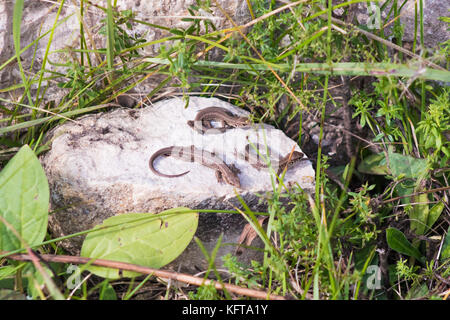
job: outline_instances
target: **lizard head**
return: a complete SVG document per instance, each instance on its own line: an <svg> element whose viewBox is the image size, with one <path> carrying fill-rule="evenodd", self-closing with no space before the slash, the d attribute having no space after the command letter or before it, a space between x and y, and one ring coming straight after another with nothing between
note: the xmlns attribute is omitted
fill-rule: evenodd
<svg viewBox="0 0 450 320"><path fill-rule="evenodd" d="M226 181L229 184L237 188L241 188L240 181L239 176L238 178L237 172L236 174L228 175L223 177Z"/></svg>
<svg viewBox="0 0 450 320"><path fill-rule="evenodd" d="M239 120L236 125L238 127L243 127L247 126L252 123L251 122L249 118L247 117L242 117L238 118Z"/></svg>
<svg viewBox="0 0 450 320"><path fill-rule="evenodd" d="M294 151L291 158L290 163L291 164L296 161L304 157L304 154L303 153L298 151Z"/></svg>
<svg viewBox="0 0 450 320"><path fill-rule="evenodd" d="M286 167L287 168L288 168L294 165L297 161L301 160L304 156L303 152L296 151L295 150L289 160L289 154L287 155L279 166L279 168L277 174L280 175Z"/></svg>

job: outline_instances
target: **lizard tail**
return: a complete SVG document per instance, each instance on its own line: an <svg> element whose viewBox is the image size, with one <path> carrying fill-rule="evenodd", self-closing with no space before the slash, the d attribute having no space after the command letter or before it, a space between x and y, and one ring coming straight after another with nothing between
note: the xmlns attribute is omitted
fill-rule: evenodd
<svg viewBox="0 0 450 320"><path fill-rule="evenodd" d="M155 170L154 173L158 174L157 175L169 178L173 178L182 176L190 172L190 170L187 171L183 173L179 174L170 175L161 173Z"/></svg>
<svg viewBox="0 0 450 320"><path fill-rule="evenodd" d="M158 171L151 165L149 166L152 172L157 175L160 176L168 178L173 178L182 176L190 172L190 170L187 171L179 174L175 174L171 175L165 174Z"/></svg>

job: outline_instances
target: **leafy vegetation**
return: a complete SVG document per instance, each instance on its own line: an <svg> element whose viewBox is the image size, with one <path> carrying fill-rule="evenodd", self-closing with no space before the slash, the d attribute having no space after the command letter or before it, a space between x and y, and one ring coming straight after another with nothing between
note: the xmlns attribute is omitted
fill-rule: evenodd
<svg viewBox="0 0 450 320"><path fill-rule="evenodd" d="M14 297L23 293L35 299L132 299L151 281L152 269L111 269L82 259L77 269L67 260L44 263L38 257L49 252L63 257L64 251L57 245L61 240L87 234L81 255L138 264L150 268L159 268L174 259L191 241L197 225L197 213L184 208L175 208L156 215L132 214L112 218L91 230L54 240L47 233L49 193L47 180L36 156L49 148L42 138L53 127L80 115L108 109L118 97L157 75L160 83L138 101L137 109L147 100L157 99L168 88L182 93L187 103L191 94L208 97L221 95L236 105L250 110L254 120L268 122L284 130L303 147L307 142L304 123L314 121L320 128L318 149L314 150L316 175L314 196L304 193L299 186L287 190L282 183L274 184L273 192L260 197L267 202L267 228L260 227L257 215L242 201L242 212L264 245L264 260L245 265L229 254L222 259L230 277L226 279L216 268L218 244L212 253L203 250L210 266L203 278L214 275L216 282L193 287L186 293L180 288L152 283L155 298L230 299L232 287L219 287L228 284L297 299L448 299L450 284L449 188L450 126L448 41L432 56L427 56L422 37L413 43L412 52L402 47L401 4L395 0L385 2L392 8L383 25L393 24L394 43L387 41L386 30L372 30L344 21L354 10L354 0L332 6L332 1L248 1L252 22L240 29L228 15L230 29L218 30L211 19L200 19L201 12L213 13L212 6L221 9L217 1L198 0L188 10L192 17L183 19L191 25L185 29L173 29L137 20L131 11L119 11L114 2L108 0L101 26L97 31L106 40L103 48L90 47L88 27L80 21L80 48L67 48L51 51L52 35L66 18L59 17L65 1L59 1L53 27L22 49L20 38L24 1L16 0L13 21L14 55L0 66L0 73L12 62L17 63L22 82L0 89L0 155L4 165L0 176L0 297ZM325 155L322 144L330 107L343 111L345 133L344 138L351 142L345 160L337 163ZM34 57L27 71L20 57L26 49L37 45L47 34L48 41L39 71L33 72ZM137 24L160 30L165 37L149 42L132 31ZM55 84L66 92L60 101L46 101L46 93ZM423 35L423 1L418 1L416 31ZM160 44L160 54L151 57L143 55L143 49ZM25 252L35 259L30 262L12 258L11 254ZM148 273L145 278L133 277L124 285L113 278ZM65 54L67 63L52 62L50 53ZM81 1L80 18L89 7L88 1ZM343 99L336 99L335 86L343 88ZM334 18L333 9L344 9L343 17ZM100 254L94 254L99 242L103 245ZM169 243L177 243L176 250L170 249ZM157 248L150 248L148 243L157 243ZM140 233L151 228L153 233ZM393 56L390 49L400 53Z"/></svg>

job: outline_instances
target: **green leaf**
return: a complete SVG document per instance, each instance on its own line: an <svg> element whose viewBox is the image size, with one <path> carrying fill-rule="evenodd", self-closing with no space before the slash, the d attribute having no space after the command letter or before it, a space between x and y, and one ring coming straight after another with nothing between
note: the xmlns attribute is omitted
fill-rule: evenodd
<svg viewBox="0 0 450 320"><path fill-rule="evenodd" d="M415 190L413 182L408 181L410 182L400 183L396 185L394 190L397 192L399 196L404 197L401 199L401 203L405 204L409 204L413 201L410 200L414 197L410 195L415 193Z"/></svg>
<svg viewBox="0 0 450 320"><path fill-rule="evenodd" d="M28 145L24 145L12 159L8 163L0 173L0 214L17 232L24 241L29 245L35 245L41 243L44 239L47 229L49 197L49 189L47 179L38 159ZM0 221L0 251L4 250L8 251L22 248L23 246L17 237L5 224Z"/></svg>
<svg viewBox="0 0 450 320"><path fill-rule="evenodd" d="M424 193L413 197L413 202L416 203L410 211L409 213L410 221L410 226L411 230L417 235L423 235L427 230L427 224L429 216L429 206L427 203L429 202L427 194Z"/></svg>
<svg viewBox="0 0 450 320"><path fill-rule="evenodd" d="M93 229L99 229L88 234L82 246L81 256L102 259L124 262L155 268L159 268L169 263L181 254L190 242L196 231L198 223L198 214L186 208L174 208L158 214L146 213L131 213L114 216L105 220ZM115 269L93 266L89 266L88 270L104 278L119 279L119 270ZM140 275L134 272L123 271L123 277L131 277Z"/></svg>
<svg viewBox="0 0 450 320"><path fill-rule="evenodd" d="M409 242L404 234L399 230L395 228L388 228L386 231L386 239L388 244L390 248L402 254L414 257L421 262L423 262L423 258L419 251Z"/></svg>
<svg viewBox="0 0 450 320"><path fill-rule="evenodd" d="M450 226L449 228L446 235L443 246L442 247L442 251L440 260L443 261L449 258L450 258Z"/></svg>
<svg viewBox="0 0 450 320"><path fill-rule="evenodd" d="M25 88L25 92L31 104L33 100L31 99L31 95L29 89L29 85L30 85L25 73L20 56L20 41L21 33L22 19L24 4L24 0L16 0L14 4L13 17L13 41L16 55L17 63L19 67L20 74Z"/></svg>
<svg viewBox="0 0 450 320"><path fill-rule="evenodd" d="M386 164L384 152L379 154L377 154L371 155L367 157L362 161L358 167L358 171L362 173L377 175L385 175L389 173Z"/></svg>
<svg viewBox="0 0 450 320"><path fill-rule="evenodd" d="M9 265L5 265L7 266L0 267L0 280L4 279L12 275L16 274L16 273L19 268L18 266ZM0 282L0 287L4 288L1 283Z"/></svg>
<svg viewBox="0 0 450 320"><path fill-rule="evenodd" d="M114 48L115 39L114 34L114 25L113 12L111 2L111 0L107 0L107 17L106 21L107 39L107 64L109 69L113 71L114 55L115 55Z"/></svg>
<svg viewBox="0 0 450 320"><path fill-rule="evenodd" d="M99 300L117 300L117 296L115 291L112 285L105 279L101 288L99 296Z"/></svg>
<svg viewBox="0 0 450 320"><path fill-rule="evenodd" d="M427 223L428 228L432 228L432 227L437 220L440 216L444 208L444 204L443 202L439 202L432 207L429 212Z"/></svg>
<svg viewBox="0 0 450 320"><path fill-rule="evenodd" d="M184 36L185 33L184 32L177 29L169 29L171 30L169 31L175 35L180 36Z"/></svg>
<svg viewBox="0 0 450 320"><path fill-rule="evenodd" d="M22 17L24 5L24 0L16 0L14 5L13 18L13 39L16 50L16 52L21 50L20 49L20 37L22 21ZM17 56L19 63L20 61L19 56Z"/></svg>
<svg viewBox="0 0 450 320"><path fill-rule="evenodd" d="M398 176L403 175L407 178L417 178L421 176L426 172L427 168L427 163L425 159L421 159L392 152L389 150L388 154L389 156L389 162L391 171L394 176Z"/></svg>

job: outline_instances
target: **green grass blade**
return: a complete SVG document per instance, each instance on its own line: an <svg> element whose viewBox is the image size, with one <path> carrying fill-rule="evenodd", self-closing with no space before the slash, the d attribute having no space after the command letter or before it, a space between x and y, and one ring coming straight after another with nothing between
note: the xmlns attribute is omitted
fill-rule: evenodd
<svg viewBox="0 0 450 320"><path fill-rule="evenodd" d="M313 73L334 76L340 75L355 76L364 76L387 77L391 76L398 77L414 78L426 80L430 80L450 82L450 72L446 71L429 68L421 68L403 64L381 63L346 62L344 63L303 63L297 64L295 70L298 72ZM260 64L245 64L220 62L201 60L196 61L193 65L198 66L214 68L232 69L251 70L266 71L270 70L266 63L253 58L248 57L249 60L261 62ZM291 71L292 66L289 64L278 64L270 63L271 67L278 71L283 72ZM145 61L166 65L171 64L167 59L157 58L146 58Z"/></svg>
<svg viewBox="0 0 450 320"><path fill-rule="evenodd" d="M55 21L51 30L44 55L41 67L40 76L39 75L38 86L36 96L38 97L40 93L41 87L41 86L45 72L45 68L48 58L48 57L54 34L60 14L64 5L65 0L62 0L59 6L58 10L56 14Z"/></svg>
<svg viewBox="0 0 450 320"><path fill-rule="evenodd" d="M79 115L107 107L108 106L102 105L98 105L96 106L88 107L81 109L74 110L59 114L59 116L50 116L29 121L5 127L0 128L0 135L19 130L28 128L49 122L66 118L77 115Z"/></svg>
<svg viewBox="0 0 450 320"><path fill-rule="evenodd" d="M111 2L111 0L107 0L107 21L106 25L107 33L107 62L108 68L109 70L113 70L114 58L114 52L115 54L114 45L115 41L114 32L114 25L113 12Z"/></svg>
<svg viewBox="0 0 450 320"><path fill-rule="evenodd" d="M13 39L17 62L19 67L21 77L24 84L26 94L30 104L33 101L30 94L29 89L29 83L24 71L20 56L21 50L20 51L21 26L24 3L24 0L17 0L14 5L13 18Z"/></svg>

